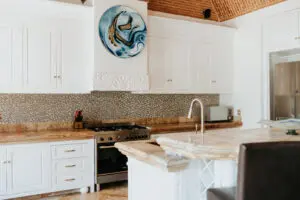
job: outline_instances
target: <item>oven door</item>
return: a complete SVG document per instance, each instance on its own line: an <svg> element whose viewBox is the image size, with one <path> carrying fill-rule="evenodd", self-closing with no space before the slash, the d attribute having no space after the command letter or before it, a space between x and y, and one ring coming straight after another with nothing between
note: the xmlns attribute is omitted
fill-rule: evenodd
<svg viewBox="0 0 300 200"><path fill-rule="evenodd" d="M97 144L97 180L98 184L113 182L124 180L127 180L128 175L127 174L128 169L127 165L127 161L128 161L127 157L121 153L118 149L114 147L114 143L109 143L105 144Z"/></svg>

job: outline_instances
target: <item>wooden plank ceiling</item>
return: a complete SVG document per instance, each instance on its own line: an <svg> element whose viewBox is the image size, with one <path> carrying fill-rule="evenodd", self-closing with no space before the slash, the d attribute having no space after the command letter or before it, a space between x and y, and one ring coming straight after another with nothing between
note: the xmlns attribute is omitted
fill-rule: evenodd
<svg viewBox="0 0 300 200"><path fill-rule="evenodd" d="M202 12L206 9L212 9L211 15L212 13L210 20L219 21L224 21L235 18L242 15L252 12L256 10L276 4L287 0L149 0L149 9L155 11L191 17L203 19L204 17Z"/></svg>

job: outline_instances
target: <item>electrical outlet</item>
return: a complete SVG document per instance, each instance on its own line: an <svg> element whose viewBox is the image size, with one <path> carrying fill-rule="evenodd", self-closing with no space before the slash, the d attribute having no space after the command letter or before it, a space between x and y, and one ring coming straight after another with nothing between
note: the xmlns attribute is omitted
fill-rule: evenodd
<svg viewBox="0 0 300 200"><path fill-rule="evenodd" d="M237 116L241 116L241 109L237 109Z"/></svg>

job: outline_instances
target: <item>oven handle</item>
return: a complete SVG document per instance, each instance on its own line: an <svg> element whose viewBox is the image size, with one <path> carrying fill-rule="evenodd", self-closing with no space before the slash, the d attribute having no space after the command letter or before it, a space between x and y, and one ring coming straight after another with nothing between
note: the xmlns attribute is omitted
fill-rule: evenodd
<svg viewBox="0 0 300 200"><path fill-rule="evenodd" d="M100 146L99 149L107 149L116 148L114 146Z"/></svg>

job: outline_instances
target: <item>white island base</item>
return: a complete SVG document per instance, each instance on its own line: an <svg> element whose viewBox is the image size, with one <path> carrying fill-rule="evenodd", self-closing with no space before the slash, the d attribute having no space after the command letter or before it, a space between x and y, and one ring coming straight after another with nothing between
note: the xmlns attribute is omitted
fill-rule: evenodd
<svg viewBox="0 0 300 200"><path fill-rule="evenodd" d="M206 189L213 187L231 187L236 185L237 173L237 166L236 161L224 160L191 160L185 169L172 172L166 168L166 170L135 159L136 158L129 157L128 163L129 171L128 178L129 200L206 200Z"/></svg>

